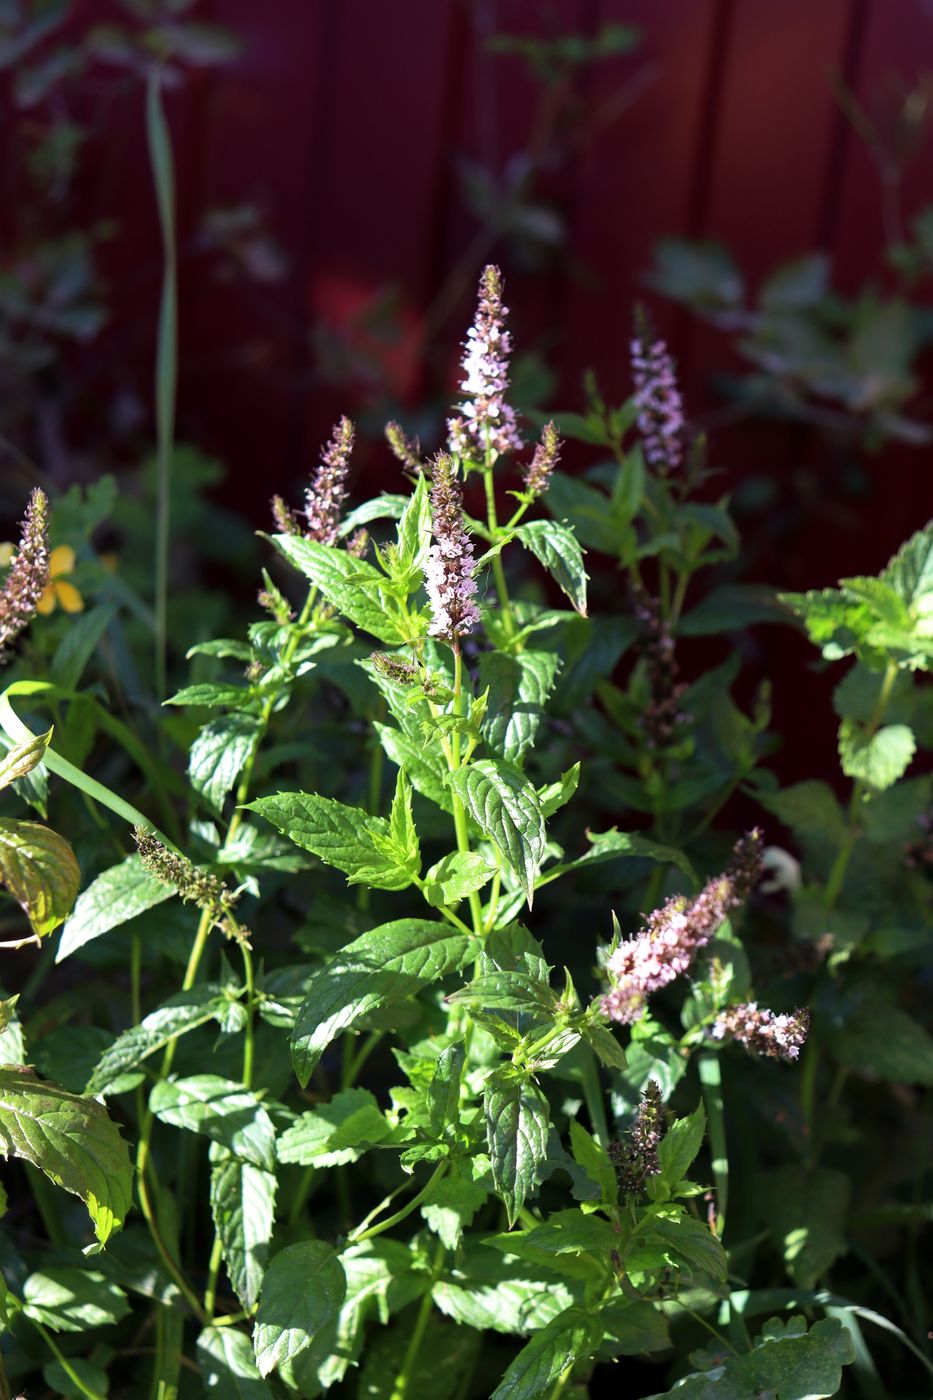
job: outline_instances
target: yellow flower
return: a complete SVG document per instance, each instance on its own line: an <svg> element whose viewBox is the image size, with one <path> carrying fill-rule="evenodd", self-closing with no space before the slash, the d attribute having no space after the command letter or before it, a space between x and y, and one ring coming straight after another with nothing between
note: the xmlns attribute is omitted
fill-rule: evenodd
<svg viewBox="0 0 933 1400"><path fill-rule="evenodd" d="M81 612L84 608L83 597L75 586L61 576L72 573L75 565L75 552L69 545L61 545L52 550L50 561L50 581L41 596L37 605L39 614L47 615L54 611L56 605L60 605L64 611L71 614Z"/></svg>

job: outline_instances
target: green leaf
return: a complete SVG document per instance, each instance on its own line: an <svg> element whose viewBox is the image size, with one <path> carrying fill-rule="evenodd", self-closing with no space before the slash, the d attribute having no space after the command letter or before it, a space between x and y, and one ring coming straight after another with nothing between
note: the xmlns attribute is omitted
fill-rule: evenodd
<svg viewBox="0 0 933 1400"><path fill-rule="evenodd" d="M130 1309L123 1290L100 1272L78 1268L63 1267L46 1269L29 1275L23 1287L24 1310L27 1316L54 1331L79 1332L116 1323L128 1314Z"/></svg>
<svg viewBox="0 0 933 1400"><path fill-rule="evenodd" d="M616 1297L603 1307L600 1314L604 1331L613 1351L626 1355L638 1355L654 1351L667 1350L671 1345L667 1319L662 1312L649 1303Z"/></svg>
<svg viewBox="0 0 933 1400"><path fill-rule="evenodd" d="M215 1143L211 1149L210 1203L216 1233L221 1243L224 1263L233 1288L242 1306L249 1311L256 1304L268 1260L270 1244L274 1227L274 1211L277 1181L273 1173L237 1158Z"/></svg>
<svg viewBox="0 0 933 1400"><path fill-rule="evenodd" d="M458 1323L478 1330L525 1335L544 1326L558 1314L573 1305L573 1296L565 1284L555 1278L545 1281L527 1277L528 1267L514 1262L507 1267L511 1276L486 1281L485 1274L477 1280L474 1270L467 1265L438 1280L434 1285L432 1297L439 1310Z"/></svg>
<svg viewBox="0 0 933 1400"><path fill-rule="evenodd" d="M524 971L497 971L479 976L447 998L448 1002L477 1006L489 1010L513 1010L533 1012L554 1011L558 998L547 982L536 978Z"/></svg>
<svg viewBox="0 0 933 1400"><path fill-rule="evenodd" d="M11 748L0 760L0 789L7 787L17 780L26 776L41 763L52 738L53 729L51 727L46 733L31 738L25 742Z"/></svg>
<svg viewBox="0 0 933 1400"><path fill-rule="evenodd" d="M428 985L461 968L476 952L475 940L443 923L404 918L378 927L346 946L335 961L312 976L292 1034L292 1054L296 1073L302 1085L306 1084L325 1048L339 1035L372 1010L408 1000Z"/></svg>
<svg viewBox="0 0 933 1400"><path fill-rule="evenodd" d="M581 765L579 761L562 774L558 782L548 784L539 790L539 797L541 801L542 811L546 820L568 803L576 792L579 784Z"/></svg>
<svg viewBox="0 0 933 1400"><path fill-rule="evenodd" d="M88 1081L85 1092L92 1095L105 1095L120 1078L177 1037L212 1020L220 1020L230 1003L219 984L201 984L186 991L179 992L147 1015L140 1024L125 1031L105 1050Z"/></svg>
<svg viewBox="0 0 933 1400"><path fill-rule="evenodd" d="M870 733L858 723L844 718L839 727L839 751L843 772L848 776L862 782L876 791L881 791L893 785L904 773L912 761L916 748L916 742L912 730L905 724L889 724Z"/></svg>
<svg viewBox="0 0 933 1400"><path fill-rule="evenodd" d="M460 799L469 815L487 838L493 842L506 864L513 870L531 907L536 874L545 855L546 845L545 825L537 792L517 768L498 760L482 760L456 770L447 776L447 783Z"/></svg>
<svg viewBox="0 0 933 1400"><path fill-rule="evenodd" d="M464 1067L465 1053L463 1043L457 1042L446 1047L439 1056L433 1077L427 1088L425 1097L429 1130L432 1136L440 1138L449 1124L456 1125L460 1118L460 1098L461 1076Z"/></svg>
<svg viewBox="0 0 933 1400"><path fill-rule="evenodd" d="M685 1267L690 1277L694 1279L697 1270L702 1275L709 1275L718 1283L725 1283L728 1273L728 1260L720 1242L703 1221L687 1215L682 1215L676 1219L655 1219L647 1236L649 1242L659 1237L663 1241L668 1256L680 1267Z"/></svg>
<svg viewBox="0 0 933 1400"><path fill-rule="evenodd" d="M761 804L794 832L802 840L836 848L846 842L848 830L847 823L837 800L827 784L814 780L806 780L774 793L759 790L756 795Z"/></svg>
<svg viewBox="0 0 933 1400"><path fill-rule="evenodd" d="M483 856L474 852L452 852L429 869L425 877L424 894L427 901L436 907L442 905L453 907L464 898L481 889L489 882L495 872Z"/></svg>
<svg viewBox="0 0 933 1400"><path fill-rule="evenodd" d="M318 1240L311 1240L289 1246L278 1253L270 1263L263 1282L254 1336L255 1355L260 1374L264 1377L310 1348L317 1333L337 1317L346 1294L346 1277L339 1258L330 1245Z"/></svg>
<svg viewBox="0 0 933 1400"><path fill-rule="evenodd" d="M602 1064L608 1068L624 1070L627 1064L626 1053L614 1034L606 1027L596 1021L585 1021L581 1026L582 1035L595 1053Z"/></svg>
<svg viewBox="0 0 933 1400"><path fill-rule="evenodd" d="M397 561L395 575L406 583L408 593L414 592L421 584L423 569L431 539L431 520L430 497L427 478L423 473L418 479L399 521L397 536Z"/></svg>
<svg viewBox="0 0 933 1400"><path fill-rule="evenodd" d="M651 860L657 863L674 865L691 880L696 880L696 874L691 863L684 853L676 848L655 842L636 833L624 832L612 828L605 832L599 833L586 832L591 848L573 862L574 868L588 864L600 863L624 856Z"/></svg>
<svg viewBox="0 0 933 1400"><path fill-rule="evenodd" d="M190 750L188 772L191 785L214 811L220 812L227 796L232 790L257 741L259 730L258 720L251 715L234 713L212 720L201 729Z"/></svg>
<svg viewBox="0 0 933 1400"><path fill-rule="evenodd" d="M676 627L679 636L706 636L731 631L738 631L755 624L786 622L787 615L772 589L759 585L732 584L715 588L682 618Z"/></svg>
<svg viewBox="0 0 933 1400"><path fill-rule="evenodd" d="M454 1251L459 1248L463 1232L471 1223L476 1213L485 1203L488 1198L488 1192L458 1174L446 1175L436 1183L420 1209L421 1214L430 1229L436 1233L448 1250Z"/></svg>
<svg viewBox="0 0 933 1400"><path fill-rule="evenodd" d="M400 769L397 777L396 788L390 811L389 824L389 843L387 850L402 868L410 870L415 877L421 870L421 855L419 841L412 814L412 789L404 770Z"/></svg>
<svg viewBox="0 0 933 1400"><path fill-rule="evenodd" d="M119 864L103 872L79 896L72 912L63 929L55 962L61 962L87 943L143 912L173 897L176 892L146 870L137 854L132 855Z"/></svg>
<svg viewBox="0 0 933 1400"><path fill-rule="evenodd" d="M560 661L555 653L544 651L524 651L513 655L497 652L484 652L479 659L480 690L488 688L489 694L482 732L490 747L510 762L519 763L527 750L532 747L560 666Z"/></svg>
<svg viewBox="0 0 933 1400"><path fill-rule="evenodd" d="M847 1017L838 1028L827 1027L827 1039L830 1050L840 1064L857 1071L863 1071L900 1083L933 1084L933 1039L923 1026L904 1011L885 1002L870 1002Z"/></svg>
<svg viewBox="0 0 933 1400"><path fill-rule="evenodd" d="M354 558L344 550L297 536L277 535L272 537L272 543L286 559L316 585L323 597L355 625L388 645L400 645L409 639L399 626L396 616L389 612L382 600L387 583L383 575L370 564Z"/></svg>
<svg viewBox="0 0 933 1400"><path fill-rule="evenodd" d="M842 1384L842 1367L854 1362L855 1354L851 1336L837 1318L828 1318L815 1323L808 1332L803 1317L792 1317L786 1320L775 1318L765 1324L750 1354L718 1357L715 1369L694 1373L682 1379L669 1391L651 1396L647 1400L708 1400L714 1386L716 1400L749 1400L751 1396L773 1395L779 1400L818 1400L837 1395Z"/></svg>
<svg viewBox="0 0 933 1400"><path fill-rule="evenodd" d="M509 1066L503 1066L490 1077L484 1089L484 1109L488 1147L495 1185L505 1203L510 1226L516 1220L526 1198L536 1190L547 1154L549 1111L547 1099L532 1081Z"/></svg>
<svg viewBox="0 0 933 1400"><path fill-rule="evenodd" d="M367 1089L351 1088L340 1092L328 1103L302 1114L280 1137L277 1147L278 1161L322 1168L354 1162L371 1146L384 1140L390 1133L391 1129L375 1098Z"/></svg>
<svg viewBox="0 0 933 1400"><path fill-rule="evenodd" d="M0 819L0 880L26 914L34 933L40 938L53 931L63 922L71 911L80 886L80 872L72 848L64 838L42 824L11 819Z"/></svg>
<svg viewBox="0 0 933 1400"><path fill-rule="evenodd" d="M513 1360L493 1394L490 1400L537 1400L550 1395L553 1387L564 1372L577 1361L587 1361L598 1346L602 1336L602 1326L598 1319L576 1308L572 1308L560 1314L534 1335Z"/></svg>
<svg viewBox="0 0 933 1400"><path fill-rule="evenodd" d="M69 1093L53 1084L36 1080L27 1070L0 1068L0 1153L17 1157L41 1169L53 1182L83 1200L93 1221L98 1240L104 1244L112 1232L120 1227L131 1203L132 1173L127 1146L103 1106L94 1100Z"/></svg>
<svg viewBox="0 0 933 1400"><path fill-rule="evenodd" d="M883 572L882 577L893 589L910 611L914 622L929 636L928 624L933 620L933 521L929 521L924 528L913 535L890 561Z"/></svg>
<svg viewBox="0 0 933 1400"><path fill-rule="evenodd" d="M80 1384L67 1372L62 1364L56 1361L42 1367L43 1379L54 1395L65 1400L83 1400L89 1392L107 1395L109 1383L107 1375L100 1367L76 1357L72 1356L68 1363L70 1372L79 1378Z"/></svg>
<svg viewBox="0 0 933 1400"><path fill-rule="evenodd" d="M269 1387L262 1379L255 1363L252 1344L248 1336L234 1327L208 1327L201 1332L197 1340L197 1357L205 1392L219 1400L269 1400Z"/></svg>
<svg viewBox="0 0 933 1400"><path fill-rule="evenodd" d="M768 1204L767 1217L775 1242L782 1251L789 1274L797 1286L812 1289L847 1249L845 1234L850 1185L847 1175L834 1169L821 1167L808 1171L803 1167L789 1166L771 1172L766 1179L765 1192Z"/></svg>
<svg viewBox="0 0 933 1400"><path fill-rule="evenodd" d="M420 868L420 855L415 844L415 854L398 848L393 838L389 821L332 799L305 793L280 793L247 804L249 810L256 811L296 844L347 875L349 884L362 883L378 889L401 890L409 886Z"/></svg>
<svg viewBox="0 0 933 1400"><path fill-rule="evenodd" d="M574 1159L599 1187L601 1200L609 1204L615 1204L618 1200L618 1179L614 1168L605 1150L580 1123L577 1119L572 1119L570 1125L571 1148Z"/></svg>
<svg viewBox="0 0 933 1400"><path fill-rule="evenodd" d="M701 1101L695 1111L687 1117L676 1120L667 1130L659 1145L658 1154L661 1176L666 1185L672 1189L686 1177L688 1170L702 1146L706 1127L706 1114Z"/></svg>
<svg viewBox="0 0 933 1400"><path fill-rule="evenodd" d="M167 699L163 704L184 707L211 708L223 708L240 711L252 703L254 697L250 687L209 682L203 682L186 687Z"/></svg>
<svg viewBox="0 0 933 1400"><path fill-rule="evenodd" d="M452 797L445 784L448 769L439 745L425 742L421 737L406 733L389 725L376 722L374 727L384 750L393 763L405 771L414 789L449 813L452 809Z"/></svg>
<svg viewBox="0 0 933 1400"><path fill-rule="evenodd" d="M583 553L574 531L566 525L553 520L539 520L519 526L514 536L532 553L552 576L578 613L585 617L587 613L586 583L587 577L583 564Z"/></svg>
<svg viewBox="0 0 933 1400"><path fill-rule="evenodd" d="M186 1078L159 1082L152 1089L149 1100L150 1110L160 1121L207 1136L225 1147L242 1160L268 1171L275 1171L275 1131L268 1113L255 1095L235 1082L208 1073Z"/></svg>

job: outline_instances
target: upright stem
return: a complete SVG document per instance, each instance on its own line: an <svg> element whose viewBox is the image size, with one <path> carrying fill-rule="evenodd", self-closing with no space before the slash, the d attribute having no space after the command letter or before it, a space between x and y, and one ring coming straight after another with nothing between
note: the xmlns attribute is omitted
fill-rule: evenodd
<svg viewBox="0 0 933 1400"><path fill-rule="evenodd" d="M465 854L470 852L470 844L465 810L458 796L454 793L452 797L452 808L458 851ZM462 685L463 679L462 656L458 639L453 644L454 663L454 714L458 717L462 715ZM477 892L472 892L469 897L469 904L474 933L481 934L483 927L482 908ZM460 767L460 733L455 729L451 736L450 759L451 772Z"/></svg>
<svg viewBox="0 0 933 1400"><path fill-rule="evenodd" d="M500 609L506 634L511 639L515 634L515 627L501 556L497 553L492 560L493 572L499 597ZM497 544L499 533L492 469L488 465L483 474L487 509L487 522L492 544Z"/></svg>
<svg viewBox="0 0 933 1400"><path fill-rule="evenodd" d="M434 1283L440 1274L444 1262L445 1251L443 1243L439 1242L432 1269L431 1282L423 1297L401 1369L395 1381L390 1400L406 1400L411 1391L411 1384L416 1363L429 1321L433 1303L432 1292Z"/></svg>
<svg viewBox="0 0 933 1400"><path fill-rule="evenodd" d="M713 1175L716 1188L716 1226L719 1239L723 1235L728 1201L729 1169L720 1063L718 1054L710 1052L699 1055L698 1068L706 1109L712 1160Z"/></svg>

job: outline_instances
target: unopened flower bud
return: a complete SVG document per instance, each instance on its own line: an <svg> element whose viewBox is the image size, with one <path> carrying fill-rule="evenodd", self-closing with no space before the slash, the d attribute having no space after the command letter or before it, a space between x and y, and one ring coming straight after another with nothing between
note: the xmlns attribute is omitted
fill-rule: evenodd
<svg viewBox="0 0 933 1400"><path fill-rule="evenodd" d="M383 652L376 651L371 654L371 660L376 670L382 675L393 682L403 685L413 684L417 678L417 671L414 665L400 657Z"/></svg>
<svg viewBox="0 0 933 1400"><path fill-rule="evenodd" d="M475 568L472 543L463 525L462 493L449 455L442 453L437 458L432 475L431 499L433 543L429 550L425 570L425 584L434 614L429 633L453 645L461 636L470 633L479 620L479 613L474 601L478 589L472 572Z"/></svg>
<svg viewBox="0 0 933 1400"><path fill-rule="evenodd" d="M555 423L551 420L543 428L541 438L535 449L531 462L524 471L524 484L526 492L536 498L545 493L549 485L551 477L558 463L562 446Z"/></svg>
<svg viewBox="0 0 933 1400"><path fill-rule="evenodd" d="M423 468L420 442L416 436L409 436L397 421L390 421L385 427L385 436L393 454L407 472L413 476L421 475Z"/></svg>

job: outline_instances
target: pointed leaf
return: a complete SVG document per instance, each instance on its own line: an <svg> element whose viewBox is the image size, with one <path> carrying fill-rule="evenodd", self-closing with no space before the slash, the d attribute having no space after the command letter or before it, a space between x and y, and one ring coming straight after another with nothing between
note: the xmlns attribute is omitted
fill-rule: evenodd
<svg viewBox="0 0 933 1400"><path fill-rule="evenodd" d="M288 1246L276 1255L267 1269L263 1284L254 1335L255 1354L260 1373L264 1377L310 1348L316 1335L338 1315L346 1293L346 1277L339 1258L330 1245L317 1239Z"/></svg>
<svg viewBox="0 0 933 1400"><path fill-rule="evenodd" d="M495 1184L506 1205L510 1225L515 1221L527 1197L536 1190L546 1158L549 1121L549 1107L546 1097L531 1080L507 1066L496 1071L487 1082L483 1093L488 1147Z"/></svg>
<svg viewBox="0 0 933 1400"><path fill-rule="evenodd" d="M537 792L517 768L500 760L481 760L448 774L447 783L460 799L469 815L480 829L493 843L517 877L530 906L532 902L536 874L544 857L546 846L545 824Z"/></svg>
<svg viewBox="0 0 933 1400"><path fill-rule="evenodd" d="M119 864L103 872L79 896L62 932L55 962L60 962L87 943L143 912L173 897L175 891L146 870L137 855L132 855Z"/></svg>
<svg viewBox="0 0 933 1400"><path fill-rule="evenodd" d="M0 818L0 880L24 911L35 934L41 938L58 927L72 910L80 885L80 872L71 846L64 838L43 824Z"/></svg>

